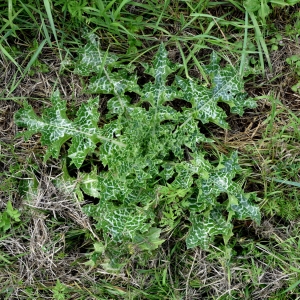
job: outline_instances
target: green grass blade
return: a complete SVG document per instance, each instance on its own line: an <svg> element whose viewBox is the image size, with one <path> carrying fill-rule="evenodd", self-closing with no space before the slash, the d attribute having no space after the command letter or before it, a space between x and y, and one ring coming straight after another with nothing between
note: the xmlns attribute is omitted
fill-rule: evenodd
<svg viewBox="0 0 300 300"><path fill-rule="evenodd" d="M51 8L49 0L43 0L44 2L44 4L48 18L51 28L53 34L58 48L61 61L63 60L62 57L61 50L60 52L60 47L58 41L56 30L54 23L54 21L52 15Z"/></svg>
<svg viewBox="0 0 300 300"><path fill-rule="evenodd" d="M33 64L36 60L43 48L46 42L46 38L45 40L43 40L37 49L34 54L31 58L28 64L24 70L24 75L28 72Z"/></svg>
<svg viewBox="0 0 300 300"><path fill-rule="evenodd" d="M12 0L9 0L8 3L8 16L10 22L12 20L13 10L13 5Z"/></svg>
<svg viewBox="0 0 300 300"><path fill-rule="evenodd" d="M13 262L11 262L5 258L5 257L0 254L0 261L2 261L6 263L6 264L10 264Z"/></svg>
<svg viewBox="0 0 300 300"><path fill-rule="evenodd" d="M9 92L7 95L7 97L14 91L23 79L24 77L30 69L33 64L36 60L38 56L42 50L46 42L46 39L42 41L42 42L31 58L29 62L24 70L24 71L21 77L18 81L13 83Z"/></svg>
<svg viewBox="0 0 300 300"><path fill-rule="evenodd" d="M299 187L300 189L300 183L292 181L277 179L278 178L273 178L267 177L268 180L271 180L276 182L285 184L295 186L295 187Z"/></svg>
<svg viewBox="0 0 300 300"><path fill-rule="evenodd" d="M158 26L160 23L163 15L166 9L170 2L169 0L167 1L165 1L163 9L158 19L157 20L156 24L155 25L153 33L155 33L157 31L158 27Z"/></svg>
<svg viewBox="0 0 300 300"><path fill-rule="evenodd" d="M120 4L115 12L113 13L114 19L117 19L119 17L121 10L125 5L131 1L132 0L123 0Z"/></svg>
<svg viewBox="0 0 300 300"><path fill-rule="evenodd" d="M117 30L120 28L128 35L132 36L134 39L134 35L125 28L122 24L117 22L114 22L110 24L112 27L117 28Z"/></svg>
<svg viewBox="0 0 300 300"><path fill-rule="evenodd" d="M51 41L50 36L46 27L44 20L42 18L42 26L45 37L50 48L51 46L52 48L52 45Z"/></svg>
<svg viewBox="0 0 300 300"><path fill-rule="evenodd" d="M179 42L176 43L181 55L184 69L185 70L185 74L186 78L189 78L190 80L190 77L188 73L188 71L187 62L182 48Z"/></svg>
<svg viewBox="0 0 300 300"><path fill-rule="evenodd" d="M248 12L254 26L255 32L255 37L257 41L258 46L260 50L260 55L262 55L261 47L264 52L270 71L272 71L272 64L270 59L269 52L261 31L259 25L253 12ZM262 65L261 66L263 69L264 71L264 66L263 59L260 59Z"/></svg>
<svg viewBox="0 0 300 300"><path fill-rule="evenodd" d="M0 39L0 51L15 65L18 69L21 74L22 72L21 68L20 66L15 60L7 51L2 45L1 42L2 42Z"/></svg>
<svg viewBox="0 0 300 300"><path fill-rule="evenodd" d="M243 75L245 66L245 62L247 50L248 34L248 13L246 10L245 15L245 28L244 35L243 48L241 58L240 69L239 73L242 77Z"/></svg>
<svg viewBox="0 0 300 300"><path fill-rule="evenodd" d="M299 280L293 284L287 289L281 294L284 294L295 289L300 283L300 280Z"/></svg>
<svg viewBox="0 0 300 300"><path fill-rule="evenodd" d="M199 71L206 83L207 84L209 84L209 81L205 71L201 65L200 64L198 60L195 55L195 52L200 50L201 49L208 48L207 46L203 45L201 45L201 41L199 44L194 45L192 50L187 46L190 51L190 52L187 58L187 62L192 58Z"/></svg>
<svg viewBox="0 0 300 300"><path fill-rule="evenodd" d="M20 3L21 5L28 15L32 20L37 27L39 26L39 25L36 19L32 13L32 11L34 11L32 6L27 4L26 6L21 0Z"/></svg>
<svg viewBox="0 0 300 300"><path fill-rule="evenodd" d="M10 26L13 33L16 29L20 29L13 23L13 21L23 10L24 9L20 9L19 11L12 16L7 20L6 18L2 18L2 21L6 21L5 22L4 26L0 29L0 33L6 29L6 27Z"/></svg>

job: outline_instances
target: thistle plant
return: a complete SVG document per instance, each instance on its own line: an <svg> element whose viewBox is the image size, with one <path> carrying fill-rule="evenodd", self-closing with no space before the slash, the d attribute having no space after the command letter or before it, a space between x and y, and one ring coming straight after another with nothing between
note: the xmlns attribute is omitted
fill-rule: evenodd
<svg viewBox="0 0 300 300"><path fill-rule="evenodd" d="M186 244L189 249L198 246L207 249L217 235L222 235L226 244L233 233L232 219L242 220L250 218L259 224L260 220L260 210L252 203L255 197L253 193L246 194L235 178L241 169L238 163L238 155L235 151L228 156L220 155L217 164L211 162L204 148L205 144L214 142L199 131L199 127L210 122L227 129L226 114L218 104L222 102L228 105L232 113L243 114L245 108L254 108L256 103L243 92L243 80L233 66L220 67L220 59L214 51L211 55L211 61L204 69L212 84L208 87L195 80L183 78L175 74L180 65L169 61L165 46L161 44L151 64L143 63L144 71L152 80L142 86L138 82L138 77L133 70L119 63L117 55L100 51L95 35L89 35L89 41L81 51L74 71L79 75L92 77L86 91L92 94L102 94L113 95L107 103L108 111L106 117L107 123L103 126L99 126L99 97L92 98L80 107L75 118L71 120L67 116L66 102L61 99L58 90L51 97L52 107L45 108L41 116L37 116L31 106L27 103L15 114L15 121L18 126L28 128L24 135L28 139L32 134L41 133L41 144L47 147L45 160L51 157L59 159L63 143L69 145L67 154L72 164L78 169L94 154L104 167L99 172L96 165L92 165L90 174L78 171L81 180L78 184L82 192L99 200L98 204L87 204L83 206L84 212L94 220L96 230L102 233L104 244L100 248L107 253L118 252L122 247L128 250L134 246L141 250L154 250L162 243L161 232L173 229L183 219L188 221L189 227L186 237ZM190 104L178 111L169 105L176 99L180 99ZM127 92L134 92L140 100L133 103ZM225 201L219 201L220 195L225 196Z"/></svg>

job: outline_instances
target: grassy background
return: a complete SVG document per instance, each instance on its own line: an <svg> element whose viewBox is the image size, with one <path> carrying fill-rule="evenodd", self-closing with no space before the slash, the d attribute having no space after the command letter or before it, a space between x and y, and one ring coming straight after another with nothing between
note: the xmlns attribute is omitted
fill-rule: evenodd
<svg viewBox="0 0 300 300"><path fill-rule="evenodd" d="M299 44L300 24L299 4L289 5L293 1L256 1L226 1L115 1L9 0L0 4L0 194L0 294L3 299L262 299L300 299L300 232L299 177L300 51ZM26 99L39 112L49 104L49 98L55 88L59 88L71 111L75 111L89 97L83 92L85 81L73 73L72 64L78 55L77 50L84 45L83 32L94 31L100 38L102 48L122 55L121 62L136 66L142 61L150 61L162 40L166 44L171 60L182 63L180 74L207 81L202 65L206 63L212 50L216 50L226 62L237 66L246 81L246 91L258 100L258 107L242 116L229 115L230 130L223 130L209 123L205 129L216 142L214 148L206 149L212 153L228 153L235 149L239 150L241 166L244 170L244 186L247 192L257 192L261 200L259 204L264 218L260 227L249 221L236 221L230 244L231 251L218 241L207 252L198 248L187 250L184 242L179 237L185 225L180 223L157 252L143 258L144 264L136 263L141 256L134 248L123 269L117 273L109 272L104 260L93 266L87 264L87 254L93 252L95 238L91 221L82 214L80 205L70 196L54 187L52 181L62 173L62 162L53 160L43 163L44 150L37 135L26 142L17 135L20 129L15 126L12 117ZM142 70L137 67L138 74L142 77ZM105 113L105 107L100 107L100 112ZM279 2L287 5L275 5Z"/></svg>

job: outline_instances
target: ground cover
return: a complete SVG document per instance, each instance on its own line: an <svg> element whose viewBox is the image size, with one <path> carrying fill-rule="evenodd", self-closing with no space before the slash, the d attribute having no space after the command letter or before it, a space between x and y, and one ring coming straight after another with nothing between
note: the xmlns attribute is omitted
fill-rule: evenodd
<svg viewBox="0 0 300 300"><path fill-rule="evenodd" d="M10 1L1 5L0 145L0 232L0 295L5 299L174 299L296 299L300 296L299 259L300 246L299 235L299 65L300 57L298 36L300 28L298 1L58 1Z"/></svg>

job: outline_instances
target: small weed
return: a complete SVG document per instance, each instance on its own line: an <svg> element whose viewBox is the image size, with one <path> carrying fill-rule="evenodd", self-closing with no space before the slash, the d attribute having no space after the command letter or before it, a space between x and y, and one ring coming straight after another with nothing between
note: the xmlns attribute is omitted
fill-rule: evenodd
<svg viewBox="0 0 300 300"><path fill-rule="evenodd" d="M14 209L12 206L12 202L8 201L6 206L6 210L4 212L0 213L0 230L5 231L9 230L14 222L20 222L21 220L19 219L20 215L21 215L19 211Z"/></svg>
<svg viewBox="0 0 300 300"><path fill-rule="evenodd" d="M297 74L297 77L300 78L300 56L298 55L294 55L292 56L287 58L286 61L291 67L292 71L296 74ZM291 88L294 92L299 93L300 91L300 79L296 84L291 87Z"/></svg>
<svg viewBox="0 0 300 300"><path fill-rule="evenodd" d="M281 34L276 34L275 37L270 40L271 46L272 44L271 49L272 51L276 51L280 48L278 47L284 46L284 44L283 39Z"/></svg>
<svg viewBox="0 0 300 300"><path fill-rule="evenodd" d="M64 300L66 299L66 295L68 292L67 287L59 281L59 279L58 278L55 286L52 290L53 295L53 299L58 300Z"/></svg>

